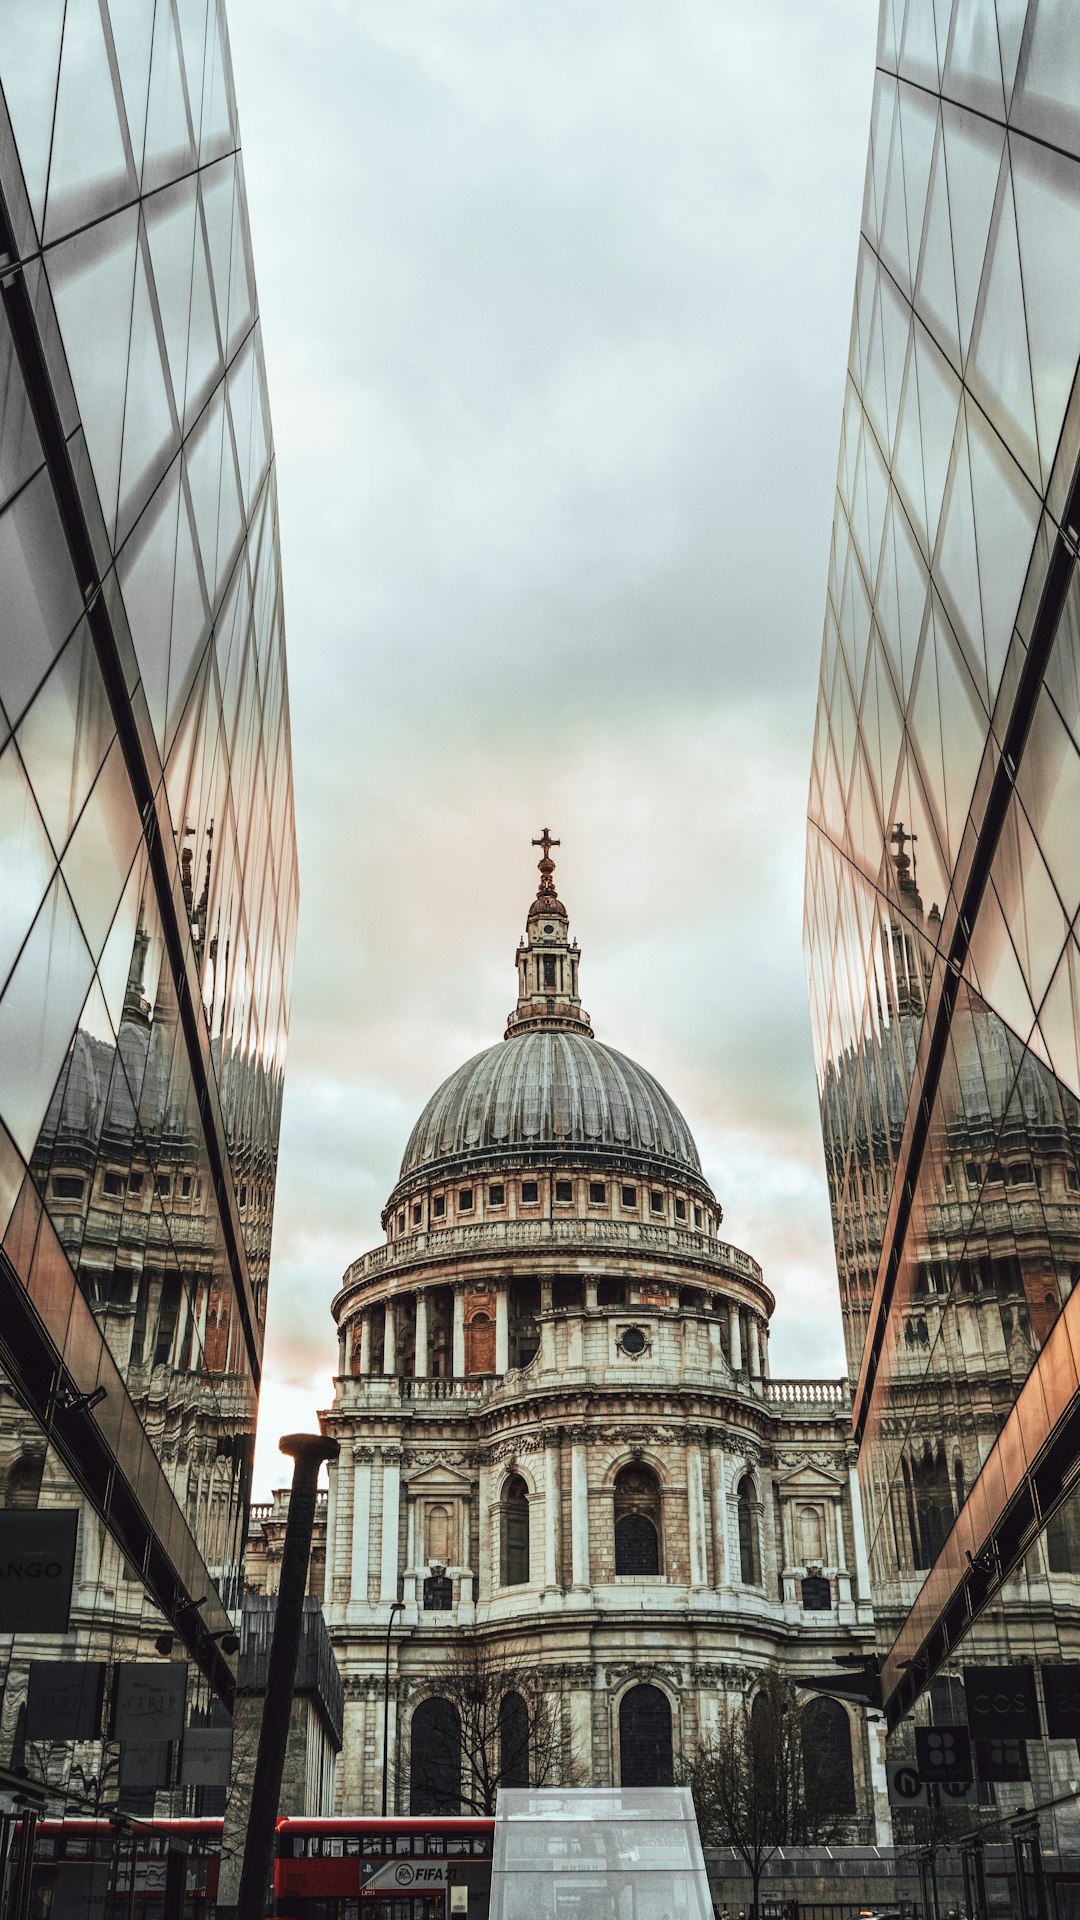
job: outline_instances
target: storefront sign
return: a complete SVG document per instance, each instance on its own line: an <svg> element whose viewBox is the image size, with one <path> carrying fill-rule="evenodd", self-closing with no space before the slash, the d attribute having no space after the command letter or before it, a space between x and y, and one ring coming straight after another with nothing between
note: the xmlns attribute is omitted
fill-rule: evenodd
<svg viewBox="0 0 1080 1920"><path fill-rule="evenodd" d="M468 1914L468 1886L452 1886L449 1890L450 1914Z"/></svg>
<svg viewBox="0 0 1080 1920"><path fill-rule="evenodd" d="M911 1761L891 1760L887 1762L887 1780L889 1805L896 1807L928 1806L929 1802L929 1791L916 1766Z"/></svg>
<svg viewBox="0 0 1080 1920"><path fill-rule="evenodd" d="M919 1773L923 1780L956 1783L970 1782L974 1778L970 1736L965 1727L953 1725L928 1728L919 1726L915 1731L916 1758Z"/></svg>
<svg viewBox="0 0 1080 1920"><path fill-rule="evenodd" d="M978 1779L985 1782L1009 1782L1028 1781L1030 1777L1026 1744L1024 1740L1004 1738L975 1743L975 1761Z"/></svg>
<svg viewBox="0 0 1080 1920"><path fill-rule="evenodd" d="M1047 1736L1052 1739L1070 1739L1080 1737L1080 1664L1073 1663L1062 1665L1044 1665L1041 1670L1046 1717Z"/></svg>
<svg viewBox="0 0 1080 1920"><path fill-rule="evenodd" d="M112 1737L118 1740L155 1744L179 1740L183 1731L186 1694L187 1666L179 1661L124 1663L118 1666L112 1717Z"/></svg>
<svg viewBox="0 0 1080 1920"><path fill-rule="evenodd" d="M33 1741L95 1740L101 1737L102 1710L106 1669L103 1663L32 1661L30 1665L26 1713L26 1739Z"/></svg>
<svg viewBox="0 0 1080 1920"><path fill-rule="evenodd" d="M228 1787L230 1780L232 1749L232 1731L228 1728L189 1728L184 1732L180 1770L181 1785L212 1787Z"/></svg>
<svg viewBox="0 0 1080 1920"><path fill-rule="evenodd" d="M1034 1671L1032 1666L1019 1665L1007 1667L973 1667L963 1669L969 1731L975 1740L1038 1738L1041 1730Z"/></svg>
<svg viewBox="0 0 1080 1920"><path fill-rule="evenodd" d="M68 1631L78 1527L78 1509L17 1509L0 1512L0 1633L58 1634Z"/></svg>
<svg viewBox="0 0 1080 1920"><path fill-rule="evenodd" d="M119 1779L120 1788L162 1788L172 1785L171 1774L172 1744L129 1739L121 1741Z"/></svg>

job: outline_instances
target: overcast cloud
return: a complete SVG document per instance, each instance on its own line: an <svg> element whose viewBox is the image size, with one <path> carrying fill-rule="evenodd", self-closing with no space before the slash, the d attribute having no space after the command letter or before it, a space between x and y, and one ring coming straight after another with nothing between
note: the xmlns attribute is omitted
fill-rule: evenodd
<svg viewBox="0 0 1080 1920"><path fill-rule="evenodd" d="M347 1261L382 1238L378 1218L416 1112L463 1058L498 1039L515 992L513 958L535 879L530 839L546 821L563 840L557 878L583 951L582 992L598 1034L651 1068L687 1114L732 1239L760 1258L779 1301L773 1335L774 1372L840 1374L843 1360L800 949L805 799L873 63L873 0L427 0L230 0L231 34L278 456L303 900L283 1124L258 1490L282 1478L276 1438L328 1403L336 1348L329 1304Z"/></svg>

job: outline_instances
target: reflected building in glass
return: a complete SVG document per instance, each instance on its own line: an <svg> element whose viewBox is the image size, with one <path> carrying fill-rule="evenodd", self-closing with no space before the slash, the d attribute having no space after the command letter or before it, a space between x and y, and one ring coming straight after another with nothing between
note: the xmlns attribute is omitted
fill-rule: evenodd
<svg viewBox="0 0 1080 1920"><path fill-rule="evenodd" d="M61 1786L77 1772L87 1798L145 1807L175 1779L175 1759L126 1780L122 1748L96 1737L73 1746L26 1718L31 1660L92 1660L109 1668L105 1716L117 1661L185 1656L188 1724L206 1724L231 1706L234 1671L220 1644L239 1583L262 1339L297 889L275 475L224 8L16 0L0 37L0 859L0 1509L79 1510L70 1631L0 1639L0 1766L24 1766Z"/></svg>
<svg viewBox="0 0 1080 1920"><path fill-rule="evenodd" d="M1073 11L1056 0L1014 5L883 0L844 414L809 806L806 946L824 1136L887 1714L902 1752L914 1721L963 1722L963 1668L981 1664L1046 1666L1080 1659L1080 1529L1071 1490L1080 1461L1080 1295L1080 948L1080 578L1077 574L1080 314L1075 265L1080 227L1080 86ZM1075 1791L1076 1751L1038 1681L1039 1726L998 1795L1031 1807ZM1043 1828L1048 1846L1064 1845L1076 1816L1059 1811ZM986 1798L1008 1776L976 1750Z"/></svg>

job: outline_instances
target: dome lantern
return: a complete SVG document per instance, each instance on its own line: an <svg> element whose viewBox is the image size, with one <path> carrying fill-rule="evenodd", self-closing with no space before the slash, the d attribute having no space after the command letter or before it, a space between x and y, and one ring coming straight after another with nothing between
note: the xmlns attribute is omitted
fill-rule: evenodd
<svg viewBox="0 0 1080 1920"><path fill-rule="evenodd" d="M541 848L537 894L528 912L526 933L517 950L518 996L517 1007L510 1013L504 1038L534 1030L570 1030L592 1037L593 1030L580 1002L578 983L580 948L569 938L567 910L559 898L554 880L555 863L549 850L561 844L545 826L531 844Z"/></svg>

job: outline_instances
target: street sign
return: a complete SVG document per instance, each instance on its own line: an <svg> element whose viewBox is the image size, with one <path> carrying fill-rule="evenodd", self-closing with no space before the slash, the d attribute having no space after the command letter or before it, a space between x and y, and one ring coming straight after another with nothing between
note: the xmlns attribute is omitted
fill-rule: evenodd
<svg viewBox="0 0 1080 1920"><path fill-rule="evenodd" d="M1033 1666L1017 1665L1008 1667L966 1667L963 1673L969 1730L974 1741L1039 1738L1041 1728Z"/></svg>
<svg viewBox="0 0 1080 1920"><path fill-rule="evenodd" d="M30 1664L26 1712L25 1736L30 1741L96 1740L101 1738L101 1720L106 1668L102 1662L55 1662L33 1660Z"/></svg>
<svg viewBox="0 0 1080 1920"><path fill-rule="evenodd" d="M922 1779L915 1764L906 1760L889 1760L887 1764L888 1803L895 1807L929 1806L929 1794L927 1785Z"/></svg>
<svg viewBox="0 0 1080 1920"><path fill-rule="evenodd" d="M920 1776L927 1781L966 1783L973 1779L971 1741L966 1728L958 1725L927 1728L921 1727L915 1729L916 1759Z"/></svg>
<svg viewBox="0 0 1080 1920"><path fill-rule="evenodd" d="M1070 1739L1080 1737L1080 1664L1073 1663L1060 1665L1042 1665L1042 1674L1047 1736L1052 1739Z"/></svg>
<svg viewBox="0 0 1080 1920"><path fill-rule="evenodd" d="M0 1633L62 1634L68 1631L78 1526L78 1508L41 1508L0 1510Z"/></svg>

